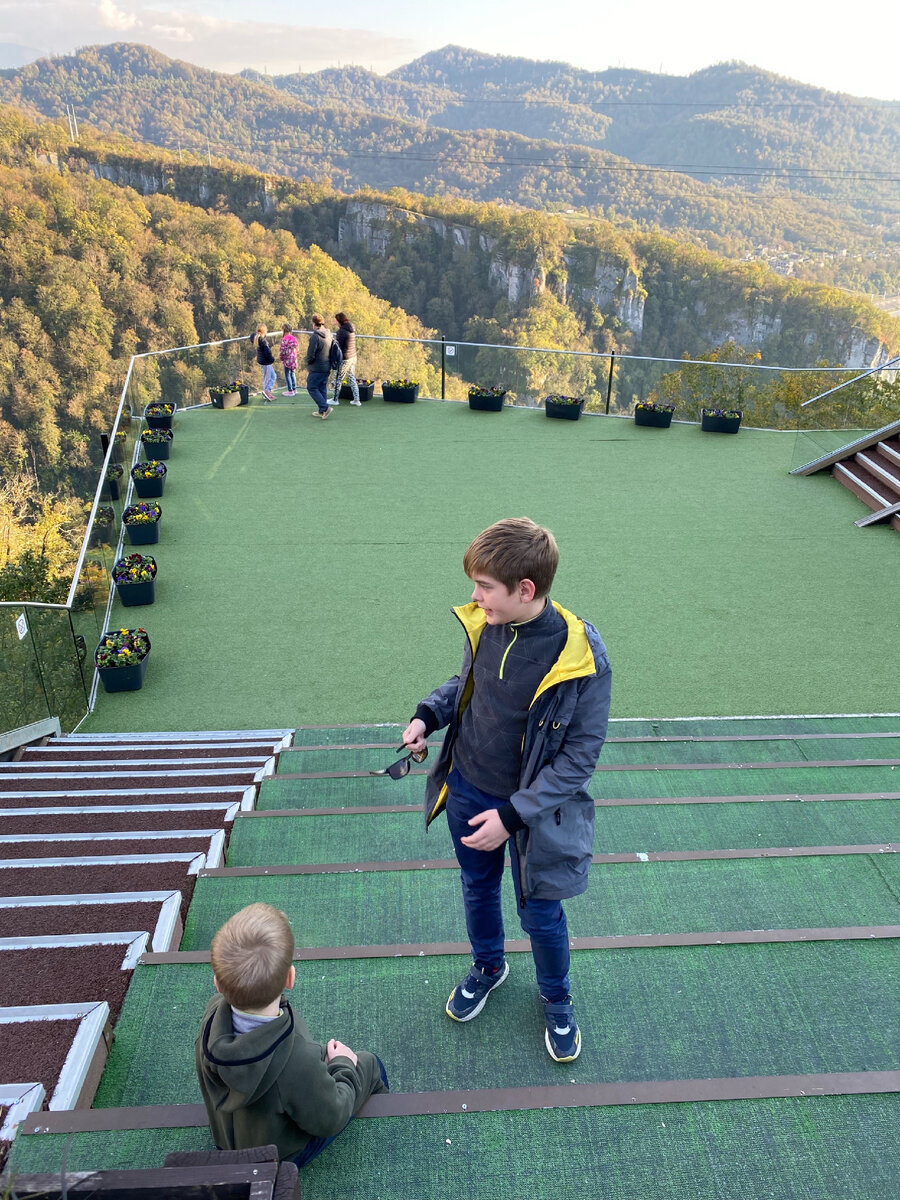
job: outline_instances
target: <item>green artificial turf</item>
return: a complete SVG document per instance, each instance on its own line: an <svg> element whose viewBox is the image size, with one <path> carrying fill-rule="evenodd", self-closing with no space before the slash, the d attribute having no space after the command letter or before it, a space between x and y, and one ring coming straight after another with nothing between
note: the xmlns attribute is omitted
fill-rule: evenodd
<svg viewBox="0 0 900 1200"><path fill-rule="evenodd" d="M571 936L610 936L693 931L821 927L900 923L900 857L860 855L607 864L593 868L587 893L565 902ZM466 939L458 870L453 868L291 875L222 876L198 878L184 930L182 950L208 949L214 933L234 911L260 899L283 909L290 917L298 944L313 947L446 942ZM507 878L504 893L507 937L521 937L511 881Z"/></svg>
<svg viewBox="0 0 900 1200"><path fill-rule="evenodd" d="M896 738L794 741L789 739L736 742L732 741L608 742L602 750L600 761L602 766L665 763L709 763L835 761L858 759L900 759L900 737ZM357 748L291 751L279 755L278 774L312 773L342 771L352 772L382 769L398 758L398 747L387 748Z"/></svg>
<svg viewBox="0 0 900 1200"><path fill-rule="evenodd" d="M749 735L815 733L896 732L900 727L900 715L871 716L747 718L733 717L698 719L672 719L636 720L612 717L609 726L609 738L636 737L734 736ZM293 744L297 747L332 746L350 746L364 744L398 745L404 722L363 725L300 726L295 732Z"/></svg>
<svg viewBox="0 0 900 1200"><path fill-rule="evenodd" d="M767 767L756 768L716 767L700 770L666 770L661 763L660 770L619 770L595 772L587 788L594 799L617 799L666 797L766 795L781 796L852 793L900 792L900 767L884 766ZM425 773L418 772L397 780L382 776L293 779L276 776L261 782L257 806L261 810L424 804Z"/></svg>
<svg viewBox="0 0 900 1200"><path fill-rule="evenodd" d="M585 1184L605 1200L755 1200L776 1194L779 1200L882 1200L894 1195L900 1164L896 1128L900 1113L898 1095L865 1095L498 1112L355 1120L339 1141L301 1172L301 1187L306 1200L445 1200L448 1184L472 1200L497 1200L497 1163L502 1163L503 1196L558 1200L560 1196L585 1194ZM17 1139L11 1165L18 1171L58 1171L64 1154L70 1170L91 1170L160 1165L170 1150L211 1148L206 1128L28 1137Z"/></svg>
<svg viewBox="0 0 900 1200"><path fill-rule="evenodd" d="M900 844L900 800L878 801L735 803L721 804L622 806L598 809L595 853L620 853L844 845ZM328 816L283 816L238 818L233 825L225 863L228 867L431 859L453 857L453 847L445 819L434 822L426 834L421 812Z"/></svg>
<svg viewBox="0 0 900 1200"><path fill-rule="evenodd" d="M470 598L461 558L473 535L499 517L527 513L557 534L562 559L552 596L599 627L614 665L613 714L620 716L884 711L896 693L893 656L876 652L893 617L900 576L895 532L885 525L860 531L852 523L865 510L829 476L790 477L794 435L745 429L735 438L714 438L681 424L652 439L626 420L589 415L577 423L547 421L539 411L511 410L489 428L460 403L341 407L327 423L310 421L307 398L227 411L201 409L178 417L164 496L155 605L139 614L154 643L144 686L138 693L101 694L86 730L241 728L407 719L417 701L459 668L463 634L448 608ZM139 619L116 606L112 624Z"/></svg>
<svg viewBox="0 0 900 1200"><path fill-rule="evenodd" d="M543 1045L544 1021L529 953L510 955L510 975L475 1022L451 1023L444 1011L446 999L471 962L464 955L299 962L291 1000L317 1041L337 1037L355 1049L372 1049L384 1059L393 1089L399 1092L645 1080L900 1069L900 1015L896 1003L900 964L893 941L858 941L574 951L571 971L572 991L584 1043L578 1062L561 1066L550 1059ZM213 984L209 965L137 967L117 1028L117 1034L94 1107L201 1101L195 1075L193 1043ZM397 996L415 997L415 1019Z"/></svg>

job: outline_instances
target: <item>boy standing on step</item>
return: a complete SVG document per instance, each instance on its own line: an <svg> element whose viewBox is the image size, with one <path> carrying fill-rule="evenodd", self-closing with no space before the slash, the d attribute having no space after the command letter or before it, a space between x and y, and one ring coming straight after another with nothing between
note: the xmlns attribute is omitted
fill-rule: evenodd
<svg viewBox="0 0 900 1200"><path fill-rule="evenodd" d="M213 1137L218 1148L232 1150L275 1144L282 1159L290 1159L302 1168L335 1139L371 1095L389 1090L384 1067L377 1055L365 1051L355 1052L335 1038L323 1045L313 1042L301 1017L293 1011L282 991L294 987L294 938L286 914L268 904L254 903L232 916L215 935L210 948L217 996L209 1002L195 1046L196 1067Z"/></svg>
<svg viewBox="0 0 900 1200"><path fill-rule="evenodd" d="M555 1062L577 1059L582 1045L569 988L569 937L561 900L585 891L592 850L595 805L586 790L606 736L612 671L598 630L548 599L559 558L554 535L526 517L499 521L478 535L465 552L462 566L474 585L471 603L453 609L466 634L462 670L420 703L402 738L409 750L422 750L430 733L448 726L442 748L426 784L426 826L445 808L460 868L465 915L474 964L446 1002L447 1016L464 1023L479 1015L490 992L508 977L500 893L507 841L521 924L530 939L545 1021L545 1046Z"/></svg>

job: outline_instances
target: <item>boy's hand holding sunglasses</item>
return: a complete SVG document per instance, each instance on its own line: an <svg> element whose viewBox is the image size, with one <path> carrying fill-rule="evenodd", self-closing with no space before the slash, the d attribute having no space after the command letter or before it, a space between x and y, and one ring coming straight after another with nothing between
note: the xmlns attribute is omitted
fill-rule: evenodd
<svg viewBox="0 0 900 1200"><path fill-rule="evenodd" d="M395 780L399 780L408 774L411 768L411 760L420 763L426 759L428 754L427 747L420 750L410 750L398 760L383 769L377 770L370 770L369 774L374 776L381 775L387 775ZM407 747L401 746L397 752L403 751Z"/></svg>

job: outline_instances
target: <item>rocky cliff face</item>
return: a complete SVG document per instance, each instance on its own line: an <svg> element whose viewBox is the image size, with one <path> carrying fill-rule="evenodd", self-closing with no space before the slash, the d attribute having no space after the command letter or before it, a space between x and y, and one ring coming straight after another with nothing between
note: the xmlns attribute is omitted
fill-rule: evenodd
<svg viewBox="0 0 900 1200"><path fill-rule="evenodd" d="M339 224L339 245L363 244L370 253L385 257L394 231L401 225L407 228L407 238L414 237L416 229L428 228L443 241L450 240L455 248L467 252L477 247L487 258L488 282L492 289L516 306L526 303L531 296L541 294L547 287L547 265L539 261L525 263L510 261L498 253L498 239L470 227L448 223L435 217L378 203L350 200ZM568 295L577 294L582 300L591 301L599 308L614 313L624 327L639 338L643 327L645 293L634 272L611 258L598 262L593 282L590 286L571 289L563 282L556 289L559 299L565 302Z"/></svg>

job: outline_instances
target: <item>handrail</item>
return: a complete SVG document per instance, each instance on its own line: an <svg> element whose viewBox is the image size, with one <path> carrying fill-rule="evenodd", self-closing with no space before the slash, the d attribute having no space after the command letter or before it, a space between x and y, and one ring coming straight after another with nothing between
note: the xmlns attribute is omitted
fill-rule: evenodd
<svg viewBox="0 0 900 1200"><path fill-rule="evenodd" d="M811 398L800 405L801 408L805 408L819 400L838 391L847 386L880 371L886 370L900 364L900 355L895 357L880 365L869 369L857 376Z"/></svg>

